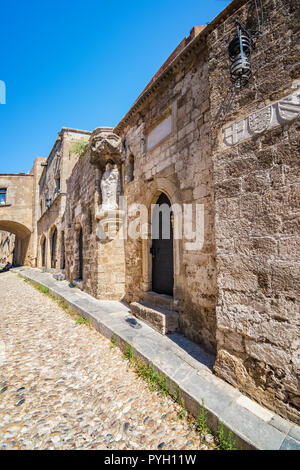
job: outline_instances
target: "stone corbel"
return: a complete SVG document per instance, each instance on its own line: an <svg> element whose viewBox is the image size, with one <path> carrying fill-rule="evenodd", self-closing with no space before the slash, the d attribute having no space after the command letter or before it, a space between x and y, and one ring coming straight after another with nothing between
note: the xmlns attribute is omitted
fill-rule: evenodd
<svg viewBox="0 0 300 470"><path fill-rule="evenodd" d="M119 168L122 161L122 141L120 137L112 132L112 128L104 127L96 128L90 138L90 163L95 166L99 168L103 172L108 161L113 161Z"/></svg>

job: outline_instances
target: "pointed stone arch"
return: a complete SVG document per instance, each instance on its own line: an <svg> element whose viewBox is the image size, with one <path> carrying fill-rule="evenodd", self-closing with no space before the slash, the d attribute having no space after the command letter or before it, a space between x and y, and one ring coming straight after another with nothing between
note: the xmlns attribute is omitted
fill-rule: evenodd
<svg viewBox="0 0 300 470"><path fill-rule="evenodd" d="M45 234L43 234L40 239L40 263L39 263L41 267L46 268L47 264L47 240Z"/></svg>
<svg viewBox="0 0 300 470"><path fill-rule="evenodd" d="M172 181L166 178L160 177L149 183L145 197L145 204L148 210L148 227L146 236L142 241L142 258L143 262L142 269L142 279L141 288L143 292L152 291L152 262L153 262L151 250L152 246L151 231L151 226L153 205L155 205L162 193L166 195L172 207L182 207L182 201L179 187ZM174 278L173 289L173 294L174 300L179 299L181 290L180 287L180 282L182 274L182 240L174 239L173 242L173 274Z"/></svg>
<svg viewBox="0 0 300 470"><path fill-rule="evenodd" d="M172 217L171 202L165 193L161 192L155 203L152 213L151 225L152 227L152 244L151 248L152 262L152 291L161 294L168 295L173 297L174 277L174 263L173 236Z"/></svg>

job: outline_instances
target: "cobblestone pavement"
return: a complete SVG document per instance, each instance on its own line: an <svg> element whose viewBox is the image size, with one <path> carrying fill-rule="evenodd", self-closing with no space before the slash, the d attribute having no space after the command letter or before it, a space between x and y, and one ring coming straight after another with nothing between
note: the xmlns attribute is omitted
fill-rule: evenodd
<svg viewBox="0 0 300 470"><path fill-rule="evenodd" d="M207 447L201 443L199 436L190 426L186 419L178 419L179 406L167 397L162 397L156 392L151 392L146 383L131 370L118 348L112 349L108 340L86 325L78 324L52 300L35 289L13 273L0 273L0 449L198 449Z"/></svg>

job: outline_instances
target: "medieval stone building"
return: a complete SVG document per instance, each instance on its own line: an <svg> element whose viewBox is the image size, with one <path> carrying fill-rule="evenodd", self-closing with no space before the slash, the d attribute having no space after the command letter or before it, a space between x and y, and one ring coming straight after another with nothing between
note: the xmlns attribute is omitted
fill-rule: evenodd
<svg viewBox="0 0 300 470"><path fill-rule="evenodd" d="M97 298L128 302L133 313L164 334L176 330L216 355L215 373L254 399L295 422L300 422L299 358L300 231L299 227L300 205L299 135L300 131L299 4L285 0L266 0L260 8L254 0L235 0L206 27L195 27L161 68L115 128L100 127L91 132L63 129L47 160L39 160L33 172L33 225L28 228L34 238L35 256L31 257L31 265L53 270ZM170 207L166 221L170 237L162 238L159 208ZM200 239L192 239L184 226L201 224ZM83 151L73 152L72 141L81 142ZM154 220L158 221L158 236L153 235Z"/></svg>
<svg viewBox="0 0 300 470"><path fill-rule="evenodd" d="M35 266L36 262L37 239L36 236L36 213L37 199L36 201L37 191L36 184L41 165L43 158L36 158L31 172L27 175L23 173L17 174L0 174L0 230L6 231L15 235L13 256L15 264L20 265L27 264ZM2 251L0 257L6 260L6 252Z"/></svg>
<svg viewBox="0 0 300 470"><path fill-rule="evenodd" d="M43 169L38 182L38 192L39 196L38 207L38 218L36 227L38 243L38 253L37 266L52 269L56 272L57 270L64 269L65 264L64 233L63 222L66 204L67 180L70 176L79 156L72 151L72 144L78 141L86 139L91 133L87 131L81 131L73 129L63 128L59 134L47 159L43 164Z"/></svg>

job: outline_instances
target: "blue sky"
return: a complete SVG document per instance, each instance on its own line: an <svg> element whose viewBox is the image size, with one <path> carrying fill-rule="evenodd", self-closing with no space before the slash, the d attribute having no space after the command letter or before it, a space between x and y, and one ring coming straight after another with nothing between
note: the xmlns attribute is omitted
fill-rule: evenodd
<svg viewBox="0 0 300 470"><path fill-rule="evenodd" d="M2 3L0 36L1 40L0 61L0 79L6 83L6 105L0 105L0 173L29 172L35 157L48 155L62 126L91 130L99 126L112 126L117 124L165 60L183 38L188 35L192 26L209 23L230 2L225 0L162 0L121 2L117 0L113 2L90 0L14 1Z"/></svg>

